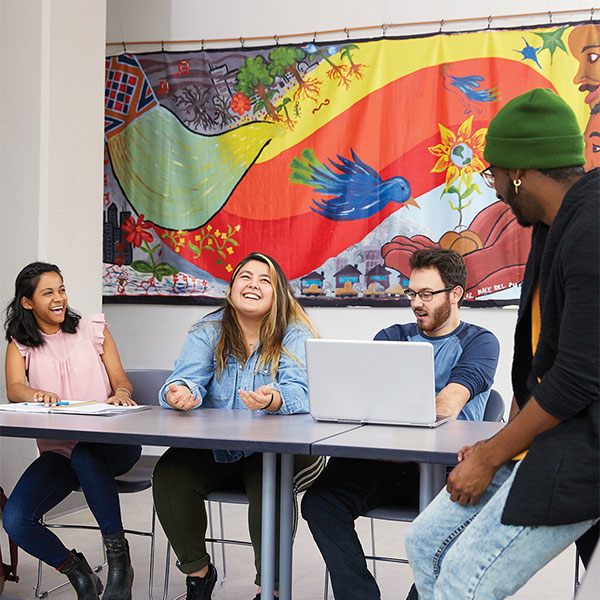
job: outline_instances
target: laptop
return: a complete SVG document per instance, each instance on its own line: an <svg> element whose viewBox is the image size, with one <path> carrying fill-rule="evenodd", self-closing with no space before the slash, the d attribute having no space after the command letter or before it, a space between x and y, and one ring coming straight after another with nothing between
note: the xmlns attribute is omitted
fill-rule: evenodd
<svg viewBox="0 0 600 600"><path fill-rule="evenodd" d="M347 423L401 425L425 427L436 427L449 420L449 416L436 418L434 362L433 346L426 342L373 341L320 339L307 339L306 344L306 358L310 412L314 420Z"/></svg>

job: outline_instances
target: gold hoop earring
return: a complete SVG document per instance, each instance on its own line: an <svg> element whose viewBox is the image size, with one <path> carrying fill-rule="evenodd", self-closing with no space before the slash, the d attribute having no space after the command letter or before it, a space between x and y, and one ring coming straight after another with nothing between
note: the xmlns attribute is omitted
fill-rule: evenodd
<svg viewBox="0 0 600 600"><path fill-rule="evenodd" d="M518 187L519 188L521 186L522 182L520 179L514 179L513 182L515 193L515 195L518 195L519 191Z"/></svg>

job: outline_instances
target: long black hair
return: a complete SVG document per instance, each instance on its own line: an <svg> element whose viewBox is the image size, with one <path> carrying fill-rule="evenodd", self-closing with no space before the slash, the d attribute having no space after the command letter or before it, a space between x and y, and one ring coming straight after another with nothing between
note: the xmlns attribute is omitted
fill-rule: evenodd
<svg viewBox="0 0 600 600"><path fill-rule="evenodd" d="M5 333L6 339L9 343L13 339L26 346L37 347L44 345L44 339L33 314L33 311L25 309L22 305L22 298L27 298L31 300L42 274L49 272L56 272L62 279L62 275L57 265L41 262L35 262L24 267L18 275L15 282L15 296L6 308ZM72 334L76 332L81 316L67 306L64 319L59 328L66 333Z"/></svg>

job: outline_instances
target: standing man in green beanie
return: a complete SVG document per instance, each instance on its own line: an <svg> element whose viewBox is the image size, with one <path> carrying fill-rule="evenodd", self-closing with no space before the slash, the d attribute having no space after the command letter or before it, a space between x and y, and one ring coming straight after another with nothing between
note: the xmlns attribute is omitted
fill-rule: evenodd
<svg viewBox="0 0 600 600"><path fill-rule="evenodd" d="M484 157L490 166L483 175L495 189L498 198L509 205L522 226L533 227L531 249L524 276L516 328L512 378L514 394L509 423L495 436L458 450L458 464L448 477L447 486L408 529L405 542L419 597L424 600L502 599L515 593L531 576L598 522L600 511L599 483L600 337L598 301L600 290L600 168L584 174L584 143L575 115L568 105L551 90L535 89L509 101L489 124Z"/></svg>

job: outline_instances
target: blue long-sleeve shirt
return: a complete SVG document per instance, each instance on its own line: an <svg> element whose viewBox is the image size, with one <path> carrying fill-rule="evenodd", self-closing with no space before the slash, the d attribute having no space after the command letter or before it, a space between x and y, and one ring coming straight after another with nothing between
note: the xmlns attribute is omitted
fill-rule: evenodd
<svg viewBox="0 0 600 600"><path fill-rule="evenodd" d="M271 375L271 370L269 365L257 369L260 348L255 348L245 364L230 356L220 377L217 376L214 350L220 335L222 313L218 312L202 319L190 332L185 342L173 372L159 391L159 401L164 408L171 408L166 399L169 384L186 385L195 397L201 399L197 408L201 407L240 410L249 410L239 396L239 390L253 391L264 384L281 393L282 405L278 411L261 411L269 414L284 414L307 413L309 409L305 360L305 340L313 336L303 324L290 324L286 330L283 340L283 347L275 379ZM239 459L244 453L237 451L213 451L217 462L231 462Z"/></svg>
<svg viewBox="0 0 600 600"><path fill-rule="evenodd" d="M389 341L423 341L431 343L434 351L435 383L436 395L449 383L458 383L469 389L470 397L457 418L464 420L482 420L490 390L493 383L499 355L499 342L491 332L481 327L462 321L454 331L444 336L436 337L427 336L414 323L393 325L378 332L374 339Z"/></svg>

